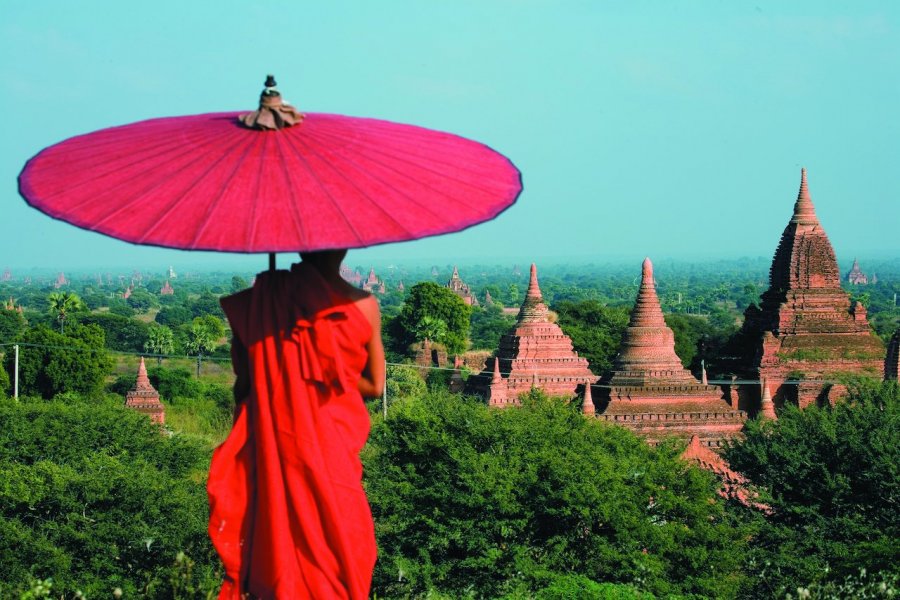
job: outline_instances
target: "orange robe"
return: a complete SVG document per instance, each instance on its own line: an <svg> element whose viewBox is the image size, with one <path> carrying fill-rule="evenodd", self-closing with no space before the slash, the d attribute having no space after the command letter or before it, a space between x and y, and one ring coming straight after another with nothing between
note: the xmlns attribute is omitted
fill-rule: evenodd
<svg viewBox="0 0 900 600"><path fill-rule="evenodd" d="M362 467L358 456L367 438L371 423L356 384L367 362L366 345L372 334L370 323L353 302L333 289L314 268L301 263L290 270L261 273L252 288L221 300L236 339L234 361L239 380L249 381L249 394L239 404L233 428L225 442L214 451L207 489L211 508L209 534L225 566L226 574L219 599L235 600L247 592L262 599L367 599L376 555L372 518L361 482Z"/></svg>

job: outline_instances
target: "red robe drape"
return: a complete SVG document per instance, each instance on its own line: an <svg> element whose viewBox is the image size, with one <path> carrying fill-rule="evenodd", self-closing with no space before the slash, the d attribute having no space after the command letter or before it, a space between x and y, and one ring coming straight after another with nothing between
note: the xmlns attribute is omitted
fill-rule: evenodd
<svg viewBox="0 0 900 600"><path fill-rule="evenodd" d="M337 293L314 268L300 263L289 271L261 272L252 288L221 300L236 339L234 361L239 381L249 381L249 394L239 404L233 429L224 443L215 450L209 476L210 536L225 566L226 575L219 599L235 600L247 592L263 599L367 599L376 555L372 518L361 482L362 470L358 455L369 433L369 417L356 385L367 361L366 345L372 334L370 323L353 302Z"/></svg>

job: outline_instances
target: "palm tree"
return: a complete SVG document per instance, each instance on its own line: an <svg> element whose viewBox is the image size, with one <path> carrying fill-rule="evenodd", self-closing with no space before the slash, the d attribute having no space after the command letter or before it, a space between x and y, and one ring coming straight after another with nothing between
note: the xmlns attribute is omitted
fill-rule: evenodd
<svg viewBox="0 0 900 600"><path fill-rule="evenodd" d="M67 317L72 313L85 308L84 303L78 295L72 292L53 292L48 296L49 312L55 315L60 325L60 332L64 334L64 327Z"/></svg>
<svg viewBox="0 0 900 600"><path fill-rule="evenodd" d="M174 336L172 330L168 327L151 325L148 332L148 339L143 346L146 351L157 355L158 366L161 365L162 355L166 354L170 354L174 352Z"/></svg>

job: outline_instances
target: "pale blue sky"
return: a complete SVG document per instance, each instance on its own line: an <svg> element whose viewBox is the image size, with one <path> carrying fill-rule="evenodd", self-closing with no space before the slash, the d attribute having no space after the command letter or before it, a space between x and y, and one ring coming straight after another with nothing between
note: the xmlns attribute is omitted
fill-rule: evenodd
<svg viewBox="0 0 900 600"><path fill-rule="evenodd" d="M807 167L816 209L842 263L858 256L900 257L900 2L631 2L507 0L379 2L78 1L3 1L0 11L0 112L3 116L0 166L0 267L84 268L94 266L158 267L223 262L222 257L133 246L57 222L26 206L16 192L16 176L28 158L46 146L76 134L152 117L254 108L266 72L276 73L283 95L302 110L376 117L450 131L485 142L510 157L523 172L525 189L517 204L494 221L460 234L355 252L352 263L433 258L447 261L494 257L499 261L570 257L594 260L771 256L792 209L802 165ZM264 257L225 257L237 266L264 265Z"/></svg>

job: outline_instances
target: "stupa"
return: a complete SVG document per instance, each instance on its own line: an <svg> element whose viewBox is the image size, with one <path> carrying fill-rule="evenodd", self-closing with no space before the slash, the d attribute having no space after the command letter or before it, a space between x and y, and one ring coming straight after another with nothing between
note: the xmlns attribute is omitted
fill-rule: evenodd
<svg viewBox="0 0 900 600"><path fill-rule="evenodd" d="M868 282L868 278L866 274L862 272L857 259L855 258L851 269L847 276L847 281L853 285L866 285Z"/></svg>
<svg viewBox="0 0 900 600"><path fill-rule="evenodd" d="M125 405L140 412L148 415L154 423L164 424L165 420L165 409L159 398L159 394L151 384L148 377L143 356L141 359L135 385L131 390L127 392Z"/></svg>
<svg viewBox="0 0 900 600"><path fill-rule="evenodd" d="M884 369L884 379L888 381L896 381L900 380L900 351L900 328L893 336L890 341L887 348L887 354Z"/></svg>
<svg viewBox="0 0 900 600"><path fill-rule="evenodd" d="M468 306L478 306L479 302L475 296L471 291L468 285L463 282L459 275L458 269L454 265L451 277L445 286L462 299Z"/></svg>
<svg viewBox="0 0 900 600"><path fill-rule="evenodd" d="M674 349L674 334L665 322L654 283L652 263L648 257L643 263L641 283L633 311L611 371L600 379L597 409L598 418L627 427L654 442L667 435L697 435L705 446L716 446L742 429L746 414L742 411L733 409L722 397L722 393L717 387L701 383L683 366Z"/></svg>
<svg viewBox="0 0 900 600"><path fill-rule="evenodd" d="M7 282L5 281L10 281L12 278L12 274L9 268L6 268L0 276L0 281Z"/></svg>
<svg viewBox="0 0 900 600"><path fill-rule="evenodd" d="M69 284L69 282L65 276L63 272L60 272L57 277L53 285L56 290L64 286Z"/></svg>
<svg viewBox="0 0 900 600"><path fill-rule="evenodd" d="M174 289L170 283L167 279L160 291L160 295L174 295Z"/></svg>
<svg viewBox="0 0 900 600"><path fill-rule="evenodd" d="M832 246L816 215L807 184L807 172L802 169L800 188L791 219L783 232L770 269L770 288L762 294L760 308L752 304L745 312L745 321L737 339L740 346L734 351L744 355L744 364L739 370L745 378L768 382L775 406L780 407L786 402L796 402L801 408L811 404L833 401L845 387L832 385L843 375L854 374L878 376L882 370L884 345L870 330L864 306L858 303L851 304L848 294L841 288L841 276ZM741 407L754 413L760 408L760 392L758 386L740 386Z"/></svg>
<svg viewBox="0 0 900 600"><path fill-rule="evenodd" d="M536 265L532 264L529 286L514 329L502 337L495 357L487 359L484 371L478 375L470 377L467 382L467 391L483 396L491 406L515 405L519 403L518 396L527 392L534 386L553 396L575 397L580 385L593 383L597 378L590 370L586 359L579 357L573 349L571 340L556 323L551 320L549 310L543 301L538 282Z"/></svg>

